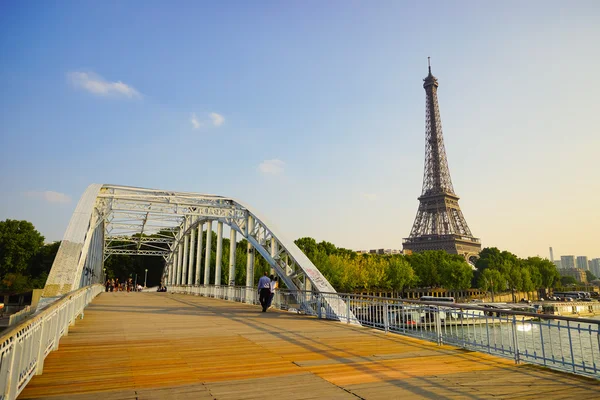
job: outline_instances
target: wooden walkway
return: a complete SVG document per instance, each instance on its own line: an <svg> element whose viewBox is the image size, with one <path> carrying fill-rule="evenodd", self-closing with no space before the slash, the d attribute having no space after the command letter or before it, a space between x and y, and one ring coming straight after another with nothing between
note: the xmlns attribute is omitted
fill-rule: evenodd
<svg viewBox="0 0 600 400"><path fill-rule="evenodd" d="M279 311L260 312L260 307L200 297L162 293L102 293L86 310L84 319L78 321L61 341L59 349L46 358L43 374L32 379L19 398L80 400L95 399L264 399L418 399L499 399L534 398L587 399L598 398L600 382L527 365L515 366L511 360L491 356L372 330Z"/></svg>

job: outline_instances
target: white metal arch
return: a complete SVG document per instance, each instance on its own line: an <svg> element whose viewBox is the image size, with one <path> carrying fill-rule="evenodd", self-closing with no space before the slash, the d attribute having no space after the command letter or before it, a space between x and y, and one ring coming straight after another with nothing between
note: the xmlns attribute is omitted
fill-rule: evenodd
<svg viewBox="0 0 600 400"><path fill-rule="evenodd" d="M202 223L209 221L227 225L250 243L268 262L289 289L309 289L321 292L336 292L313 264L295 244L255 211L235 199L221 196L140 188L105 184L94 184L89 186L80 199L63 239L44 289L43 297L56 297L90 284L103 281L102 267L104 259L112 254L162 255L166 260L165 277L172 285L179 259L174 256L177 249L183 248L183 241L189 241L189 234ZM339 301L329 306L336 315ZM253 282L249 281L246 286L253 286ZM142 235L153 235L152 239Z"/></svg>

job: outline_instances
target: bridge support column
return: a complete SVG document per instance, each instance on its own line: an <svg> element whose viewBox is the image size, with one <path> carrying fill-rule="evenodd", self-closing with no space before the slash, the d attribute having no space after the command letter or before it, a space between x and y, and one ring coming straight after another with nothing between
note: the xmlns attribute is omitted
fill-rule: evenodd
<svg viewBox="0 0 600 400"><path fill-rule="evenodd" d="M174 246L172 258L174 259L170 262L172 263L171 267L173 268L173 274L171 277L171 285L177 285L177 258L180 256L177 253L178 246Z"/></svg>
<svg viewBox="0 0 600 400"><path fill-rule="evenodd" d="M229 269L229 286L235 286L235 282L236 250L236 231L233 229L231 229L230 234L230 246Z"/></svg>
<svg viewBox="0 0 600 400"><path fill-rule="evenodd" d="M220 286L221 284L222 264L221 266L222 260L222 239L223 223L219 221L217 224L217 237L216 256L216 260L215 277L214 282L215 286Z"/></svg>
<svg viewBox="0 0 600 400"><path fill-rule="evenodd" d="M271 237L270 244L270 254L273 259L274 259L276 252L276 242L274 237ZM275 274L275 270L271 265L270 274L273 275Z"/></svg>
<svg viewBox="0 0 600 400"><path fill-rule="evenodd" d="M183 254L182 271L182 275L181 284L186 286L187 282L188 257L189 247L189 235L186 231L188 226L188 220L189 219L185 218L183 226L184 231L183 240Z"/></svg>
<svg viewBox="0 0 600 400"><path fill-rule="evenodd" d="M247 247L247 256L246 279L246 303L254 303L256 295L253 285L254 279L254 250L252 245L248 240ZM251 236L250 235L253 229L253 218L250 216L248 216L246 226L247 236Z"/></svg>
<svg viewBox="0 0 600 400"><path fill-rule="evenodd" d="M181 241L180 241L178 245L178 263L177 272L178 270L177 279L177 285L181 285L182 283L182 265L183 253L183 249Z"/></svg>
<svg viewBox="0 0 600 400"><path fill-rule="evenodd" d="M201 256L203 245L203 230L204 224L203 222L198 225L197 250L196 257L196 261L195 280L193 284L200 285L201 274Z"/></svg>
<svg viewBox="0 0 600 400"><path fill-rule="evenodd" d="M166 272L166 278L165 276L166 281L164 283L166 286L170 286L172 282L172 275L173 267L172 258L172 254L169 259L167 259L165 264Z"/></svg>
<svg viewBox="0 0 600 400"><path fill-rule="evenodd" d="M195 240L195 233L196 229L192 228L190 232L189 249L189 258L188 273L187 275L188 279L187 284L189 285L193 285L194 283L193 268L194 264L195 248L196 243Z"/></svg>
<svg viewBox="0 0 600 400"><path fill-rule="evenodd" d="M206 240L205 264L204 277L204 285L210 285L210 272L211 252L212 230L212 221L207 221Z"/></svg>

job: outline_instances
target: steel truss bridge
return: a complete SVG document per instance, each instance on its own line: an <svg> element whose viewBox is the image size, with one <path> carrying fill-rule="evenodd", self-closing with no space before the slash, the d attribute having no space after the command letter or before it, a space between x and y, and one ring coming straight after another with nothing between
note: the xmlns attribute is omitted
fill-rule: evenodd
<svg viewBox="0 0 600 400"><path fill-rule="evenodd" d="M247 240L246 285L248 295L256 293L254 279L255 252L259 253L270 265L272 270L289 289L298 291L309 290L320 292L335 293L334 289L314 265L295 244L262 217L238 200L222 196L139 188L105 184L91 184L83 194L71 219L59 249L42 295L48 301L80 288L104 281L103 264L107 257L117 254L161 256L166 260L162 280L168 286L222 284L222 241L224 224L230 228L229 286L234 286L236 250L238 236ZM212 230L216 224L216 269L211 283L211 272ZM335 314L341 314L341 304L337 301L324 305ZM202 244L204 235L207 243Z"/></svg>

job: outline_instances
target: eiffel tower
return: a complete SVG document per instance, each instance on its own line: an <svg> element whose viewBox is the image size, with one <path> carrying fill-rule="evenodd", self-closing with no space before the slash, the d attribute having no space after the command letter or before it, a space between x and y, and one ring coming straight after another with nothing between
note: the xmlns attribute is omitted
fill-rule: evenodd
<svg viewBox="0 0 600 400"><path fill-rule="evenodd" d="M424 80L423 86L426 93L426 146L425 163L422 193L418 199L420 203L414 223L408 238L404 239L403 248L412 252L419 252L427 250L443 250L451 254L460 254L467 260L472 262L476 260L481 248L480 240L472 235L458 203L459 198L454 191L449 170L443 139L441 121L437 96L438 80L432 75L430 63L428 57L429 73Z"/></svg>

